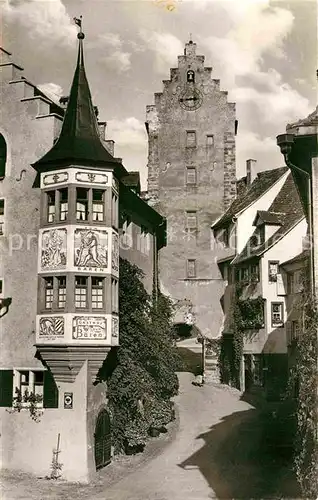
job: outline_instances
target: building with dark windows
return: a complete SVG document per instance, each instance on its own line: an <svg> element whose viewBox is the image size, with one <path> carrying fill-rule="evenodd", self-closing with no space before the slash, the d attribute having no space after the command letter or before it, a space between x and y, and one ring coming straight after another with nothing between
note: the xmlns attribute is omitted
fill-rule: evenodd
<svg viewBox="0 0 318 500"><path fill-rule="evenodd" d="M1 294L12 297L11 309L1 320L0 410L2 422L1 441L2 467L36 473L43 476L49 475L52 459L62 463L63 479L87 481L96 469L108 464L111 459L111 422L107 407L107 385L95 378L110 350L116 348L120 341L118 310L119 255L137 265L145 272L144 282L149 294L156 293L158 286L157 252L165 245L165 220L140 197L140 181L138 175L126 171L121 159L115 158L113 141L105 140L105 122L98 123L84 67L83 48L84 35L80 31L77 64L66 107L52 101L22 75L23 69L13 62L9 53L1 49L1 89L0 152Z"/></svg>
<svg viewBox="0 0 318 500"><path fill-rule="evenodd" d="M147 106L146 117L146 127L148 134L148 198L151 205L167 218L167 245L160 255L160 279L164 290L176 301L190 301L192 305L191 313L197 328L204 337L217 337L221 332L223 315L220 301L223 291L223 280L216 262L217 253L211 233L211 223L230 206L236 195L235 138L237 126L235 104L228 101L227 92L220 89L220 81L212 77L212 68L204 65L205 57L197 54L197 45L191 40L185 45L184 54L178 57L178 67L170 69L170 78L163 81L163 90L154 95L154 104Z"/></svg>

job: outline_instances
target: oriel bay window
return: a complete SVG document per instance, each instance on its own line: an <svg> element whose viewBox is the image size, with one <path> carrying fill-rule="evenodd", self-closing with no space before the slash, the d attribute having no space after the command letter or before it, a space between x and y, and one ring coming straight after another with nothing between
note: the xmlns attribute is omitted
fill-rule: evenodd
<svg viewBox="0 0 318 500"><path fill-rule="evenodd" d="M80 309L97 310L101 310L105 309L105 277L95 276L90 277L86 276L75 276L75 308Z"/></svg>
<svg viewBox="0 0 318 500"><path fill-rule="evenodd" d="M66 277L64 276L59 276L58 278L57 276L58 290L58 308L64 308L66 304Z"/></svg>
<svg viewBox="0 0 318 500"><path fill-rule="evenodd" d="M67 220L68 214L68 189L66 188L59 190L59 205L60 217L60 221L63 221Z"/></svg>
<svg viewBox="0 0 318 500"><path fill-rule="evenodd" d="M96 189L93 189L92 204L93 202L92 211L93 217L93 221L103 221L104 219L104 195L105 191Z"/></svg>
<svg viewBox="0 0 318 500"><path fill-rule="evenodd" d="M76 188L76 219L81 221L87 221L88 219L88 206L89 202L88 197L89 190L84 188Z"/></svg>
<svg viewBox="0 0 318 500"><path fill-rule="evenodd" d="M95 309L103 309L104 305L104 278L96 277L92 277L92 308Z"/></svg>
<svg viewBox="0 0 318 500"><path fill-rule="evenodd" d="M53 303L53 297L54 293L53 286L53 277L48 277L44 278L45 282L45 309L52 309Z"/></svg>
<svg viewBox="0 0 318 500"><path fill-rule="evenodd" d="M51 223L55 221L56 211L55 200L56 202L56 195L55 191L49 191L51 192L47 192L47 222Z"/></svg>
<svg viewBox="0 0 318 500"><path fill-rule="evenodd" d="M75 277L75 307L78 308L87 308L88 306L87 296L88 288L88 277L82 276L79 276Z"/></svg>

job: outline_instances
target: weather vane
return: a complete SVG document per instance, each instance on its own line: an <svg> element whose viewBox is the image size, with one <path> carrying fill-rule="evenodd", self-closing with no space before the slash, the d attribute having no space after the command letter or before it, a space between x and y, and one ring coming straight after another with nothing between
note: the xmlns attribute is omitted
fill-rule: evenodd
<svg viewBox="0 0 318 500"><path fill-rule="evenodd" d="M75 17L73 19L75 23L79 28L79 32L77 36L78 36L79 39L83 39L85 36L82 30L82 14L79 18Z"/></svg>

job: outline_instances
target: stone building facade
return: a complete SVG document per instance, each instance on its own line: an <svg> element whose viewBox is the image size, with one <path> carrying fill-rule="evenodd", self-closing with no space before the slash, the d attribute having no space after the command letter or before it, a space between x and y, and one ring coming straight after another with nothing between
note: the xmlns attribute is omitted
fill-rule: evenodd
<svg viewBox="0 0 318 500"><path fill-rule="evenodd" d="M237 126L235 104L228 101L227 92L220 89L220 81L212 78L212 68L204 65L205 57L196 53L196 44L191 40L185 45L184 54L178 57L178 67L170 69L170 79L164 80L162 92L155 93L154 104L146 107L146 127L148 134L148 202L167 218L167 246L160 254L160 278L163 290L177 301L190 301L192 305L191 312L197 328L206 337L217 337L221 330L223 314L220 301L223 291L223 281L216 262L219 250L215 246L211 231L211 223L229 207L236 194L235 136ZM183 319L179 313L175 321L182 323Z"/></svg>
<svg viewBox="0 0 318 500"><path fill-rule="evenodd" d="M98 123L85 72L83 56L83 35L80 31L77 63L66 109L52 101L23 76L22 69L13 62L9 53L1 49L0 185L1 229L0 241L1 249L0 278L2 295L12 297L12 303L1 321L0 386L1 450L2 466L9 469L35 473L42 476L49 475L52 459L62 464L62 477L67 480L88 481L96 469L107 464L111 458L111 419L107 406L107 385L96 376L110 350L119 344L118 311L119 255L137 265L145 272L145 285L149 294L157 292L158 252L165 243L165 220L139 196L139 179L129 174L119 158L114 158L113 141L105 141L105 123ZM37 398L32 405L30 392Z"/></svg>

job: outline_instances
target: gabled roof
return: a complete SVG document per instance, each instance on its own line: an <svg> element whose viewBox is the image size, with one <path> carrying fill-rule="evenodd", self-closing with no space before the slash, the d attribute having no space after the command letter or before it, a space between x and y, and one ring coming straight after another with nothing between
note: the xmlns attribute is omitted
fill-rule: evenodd
<svg viewBox="0 0 318 500"><path fill-rule="evenodd" d="M107 150L102 143L100 138L97 120L84 67L83 46L84 33L78 33L79 42L77 63L72 84L69 98L60 135L58 139L50 150L39 160L32 165L38 172L50 170L63 166L67 166L72 164L86 166L115 168L117 176L121 176L127 173L121 163L120 159L114 158Z"/></svg>
<svg viewBox="0 0 318 500"><path fill-rule="evenodd" d="M282 218L286 217L284 213L278 213L267 211L257 211L256 217L255 217L253 225L256 225L257 220L260 219L262 223L269 225L282 225Z"/></svg>
<svg viewBox="0 0 318 500"><path fill-rule="evenodd" d="M286 129L287 131L291 129L303 126L305 127L312 126L318 126L318 105L315 110L306 117L303 119L301 119L294 123L290 124L287 125Z"/></svg>
<svg viewBox="0 0 318 500"><path fill-rule="evenodd" d="M282 167L280 168L259 172L250 186L240 195L235 199L223 216L212 225L212 228L216 229L227 225L232 219L232 218L255 202L258 199L269 189L287 172L288 168L286 167Z"/></svg>
<svg viewBox="0 0 318 500"><path fill-rule="evenodd" d="M232 264L237 264L254 257L259 257L272 247L276 243L280 240L295 226L302 220L305 218L296 187L291 174L289 173L285 182L269 209L269 212L278 212L281 214L280 218L282 225L267 241L258 246L253 246L252 243L257 233L257 228L242 251L232 262Z"/></svg>

